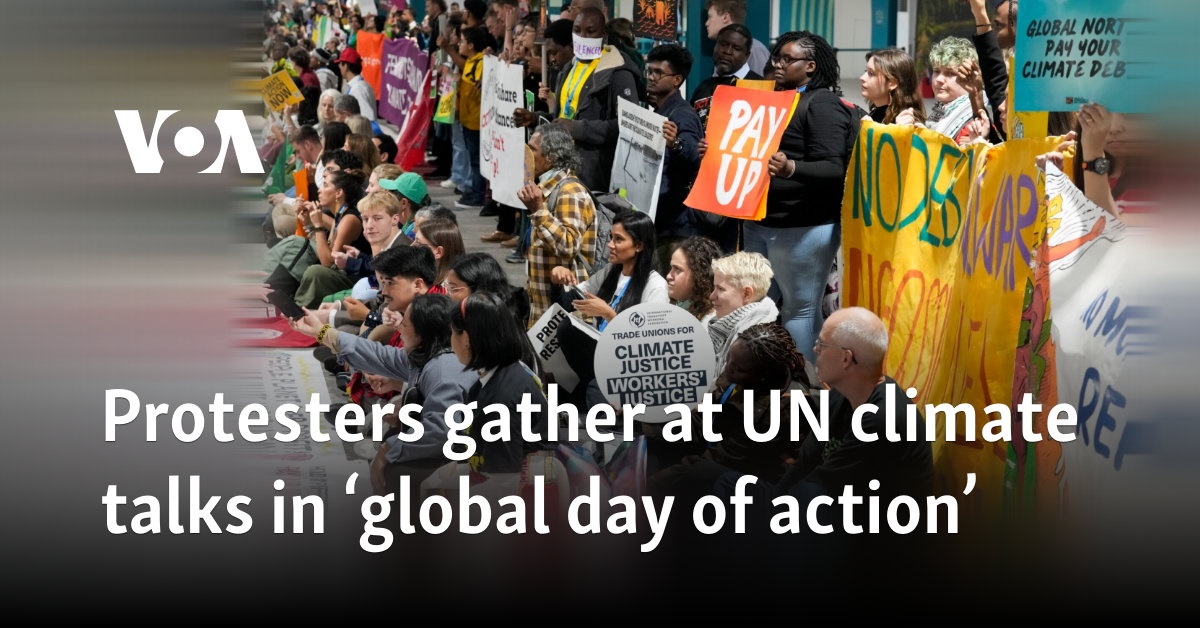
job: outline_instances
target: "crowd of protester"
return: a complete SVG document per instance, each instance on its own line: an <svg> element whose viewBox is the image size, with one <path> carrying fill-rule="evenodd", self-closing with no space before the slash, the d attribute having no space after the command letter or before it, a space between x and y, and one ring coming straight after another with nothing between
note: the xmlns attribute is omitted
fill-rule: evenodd
<svg viewBox="0 0 1200 628"><path fill-rule="evenodd" d="M407 10L365 17L333 5L279 5L265 49L273 67L288 67L315 107L292 107L268 130L267 144L281 145L270 161L282 174L304 170L309 190L289 189L290 176L270 180L267 271L284 268L293 280L290 296L308 311L292 325L316 338L325 367L343 378L352 404L414 399L424 403L425 438L404 443L395 414L370 469L376 491L393 491L398 473L423 478L444 462L445 407L469 401L515 407L525 392L544 405L547 374L524 332L556 303L602 330L624 310L642 303L681 307L708 331L717 359L714 393L726 441L681 449L647 428L652 489L702 495L729 473L754 473L779 490L839 494L843 487L886 476L893 492L928 493L933 463L928 443L859 442L847 427L850 414L863 403L885 404L888 335L877 315L859 308L823 312L828 276L840 243L841 204L856 117L866 113L875 123L923 126L960 143L1005 141L1006 64L1014 48L1017 0L1002 0L989 17L986 0L966 0L978 25L972 38L948 37L934 43L928 57L934 104L927 111L916 61L904 50L889 48L868 52L860 79L862 111L845 105L840 86L843 71L831 42L814 32L784 32L768 47L747 28L745 0L709 0L707 34L714 41L714 73L686 95L682 90L695 60L680 43L657 44L644 58L637 52L628 20L611 19L601 0L576 0L542 31L538 15L521 16L517 0L427 0L421 23ZM740 221L693 210L684 202L700 168L712 94L717 87L764 77L778 89L800 92L804 114L792 117L770 162L766 216L760 221ZM432 122L429 144L434 170L425 177L396 167L397 144L375 124L377 103L352 44L358 31L413 38L429 52L435 98L453 91L457 102L452 123ZM1041 159L1063 164L1063 152L1076 154L1074 179L1090 198L1118 219L1137 182L1136 120L1090 103L1074 114L1052 116L1051 134L1065 136L1062 149ZM496 203L480 170L480 92L486 55L522 65L534 102L516 111L534 158L533 179L518 192L521 208ZM667 147L656 217L628 208L614 213L610 234L599 234L597 195L605 193L618 139L618 100L648 107L666 118L662 131ZM808 396L823 387L830 388L837 436L829 445L808 440L753 443L740 431L744 412L765 421L769 391ZM497 228L481 240L515 249L507 260L528 265L528 284L514 288L492 255L468 251L455 216L465 210L497 217ZM559 339L581 381L573 400L588 407L606 402L595 386L591 343L567 330ZM470 462L471 470L485 475L520 473L522 457L545 445L518 442L496 445ZM315 46L310 29L315 15L327 14L346 23L347 36ZM459 194L452 208L431 203L426 180ZM759 393L747 410L740 394L748 389Z"/></svg>

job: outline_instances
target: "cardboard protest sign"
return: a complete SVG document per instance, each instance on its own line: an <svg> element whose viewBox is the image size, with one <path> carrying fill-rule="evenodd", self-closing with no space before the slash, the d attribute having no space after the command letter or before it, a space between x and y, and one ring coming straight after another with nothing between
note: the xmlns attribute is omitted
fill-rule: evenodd
<svg viewBox="0 0 1200 628"><path fill-rule="evenodd" d="M618 99L619 136L611 173L610 191L620 192L636 209L655 218L666 149L666 142L662 132L663 124L667 118L622 99Z"/></svg>
<svg viewBox="0 0 1200 628"><path fill-rule="evenodd" d="M289 105L302 102L304 98L295 82L285 69L266 77L261 83L262 97L271 111L281 111Z"/></svg>
<svg viewBox="0 0 1200 628"><path fill-rule="evenodd" d="M798 98L794 91L770 92L720 85L714 92L706 134L708 146L693 187L685 202L688 207L734 218L758 220L765 214L765 202L769 181L767 166L771 155L777 150Z"/></svg>
<svg viewBox="0 0 1200 628"><path fill-rule="evenodd" d="M553 375L554 382L567 391L574 391L579 382L578 376L568 363L564 355L557 336L560 326L569 325L570 314L558 304L553 304L526 333L546 372Z"/></svg>
<svg viewBox="0 0 1200 628"><path fill-rule="evenodd" d="M1051 0L1022 6L1018 14L1016 56L1021 61L1015 69L1016 111L1072 111L1087 103L1098 103L1114 111L1129 113L1150 111L1161 96L1158 83L1165 65L1156 50L1154 18L1156 3L1139 0Z"/></svg>
<svg viewBox="0 0 1200 628"><path fill-rule="evenodd" d="M524 127L516 126L513 115L515 110L524 105L523 66L506 63L493 56L489 55L484 57L480 127L480 167L485 178L491 181L493 199L508 207L524 207L516 194L523 184L524 152L526 144Z"/></svg>
<svg viewBox="0 0 1200 628"><path fill-rule="evenodd" d="M386 41L383 46L383 56L382 91L375 92L379 95L379 117L399 126L403 125L410 108L421 91L427 62L427 53L423 51L411 40L401 38Z"/></svg>
<svg viewBox="0 0 1200 628"><path fill-rule="evenodd" d="M684 309L664 303L645 303L630 308L617 315L601 334L596 347L594 363L597 382L603 395L614 406L646 404L646 413L637 419L649 423L663 423L670 418L664 409L671 404L696 405L714 381L716 364L714 348L706 328L693 316Z"/></svg>

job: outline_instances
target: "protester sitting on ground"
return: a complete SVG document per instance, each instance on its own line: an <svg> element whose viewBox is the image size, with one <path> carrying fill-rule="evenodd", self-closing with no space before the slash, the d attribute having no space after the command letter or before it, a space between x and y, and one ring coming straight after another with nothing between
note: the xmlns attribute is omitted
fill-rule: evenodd
<svg viewBox="0 0 1200 628"><path fill-rule="evenodd" d="M393 164L397 155L398 148L395 142L389 135L382 133L376 133L372 139L380 154L381 163L388 164Z"/></svg>
<svg viewBox="0 0 1200 628"><path fill-rule="evenodd" d="M959 70L969 60L973 65L978 63L977 54L971 42L960 37L948 37L933 45L929 54L929 61L935 72L933 83L935 104L927 122L929 127L961 144L967 142L970 136L969 123L978 115L986 116L986 112L974 106L967 85L960 81Z"/></svg>
<svg viewBox="0 0 1200 628"><path fill-rule="evenodd" d="M364 235L372 248L367 255L351 247L334 254L334 264L350 275L361 277L350 290L336 293L324 299L318 311L334 311L326 321L340 329L351 326L355 329L366 319L368 312L377 306L375 299L379 288L374 275L373 258L393 246L405 246L409 244L400 231L400 225L403 218L401 204L391 193L381 190L367 194L359 203L358 208L363 224Z"/></svg>
<svg viewBox="0 0 1200 628"><path fill-rule="evenodd" d="M320 261L320 265L314 264L307 269L295 297L297 303L304 307L317 307L325 295L351 287L358 277L351 277L334 265L333 252L344 252L347 245L366 252L370 246L363 235L362 224L357 208L357 204L363 193L365 178L360 171L352 169L336 172L326 178L325 185L320 188L317 201L306 203L300 216Z"/></svg>
<svg viewBox="0 0 1200 628"><path fill-rule="evenodd" d="M442 285L452 264L465 252L465 246L457 223L442 219L434 219L424 220L415 230L415 235L412 246L423 246L429 248L434 255L438 269L435 281L435 285Z"/></svg>
<svg viewBox="0 0 1200 628"><path fill-rule="evenodd" d="M377 149L370 135L351 133L346 139L344 149L357 155L362 161L364 172L371 172L382 163Z"/></svg>
<svg viewBox="0 0 1200 628"><path fill-rule="evenodd" d="M546 439L547 422L546 399L541 388L541 383L530 367L522 362L524 329L513 316L503 296L485 292L470 294L453 310L451 318L451 343L460 363L468 370L479 373L479 382L469 390L466 401L481 409L497 404L507 407L510 421L506 429L514 438L494 442L478 440L476 454L469 461L472 470L483 475L520 473L525 454L554 448L556 444ZM527 442L522 439L517 408L526 393L539 410L532 412L530 424L533 432L542 435L541 442ZM489 414L489 420L495 421L495 414Z"/></svg>
<svg viewBox="0 0 1200 628"><path fill-rule="evenodd" d="M906 417L910 401L901 386L883 372L888 345L888 336L884 323L866 308L854 307L837 310L826 320L814 346L818 377L829 389L830 440L823 442L812 433L804 440L798 456L777 485L778 492L788 492L801 481L818 484L828 495L841 495L846 485L852 485L859 496L869 492L883 499L904 495L920 500L932 492L933 466L930 442L923 439L892 441L885 437L862 442L851 429L852 416L863 404L872 404L877 410L862 414L862 432L868 434L884 434L885 408L895 408L896 417ZM873 479L881 482L878 491L866 488ZM918 412L917 425L924 424Z"/></svg>
<svg viewBox="0 0 1200 628"><path fill-rule="evenodd" d="M609 263L585 281L579 282L571 268L559 265L551 271L551 279L556 285L575 288L564 292L559 304L592 319L600 332L621 312L641 303L669 303L666 281L654 270L655 227L652 219L646 214L631 210L621 210L613 218L612 237L608 245ZM578 403L604 403L597 384L594 363L596 342L571 324L559 327L558 339L564 356L582 384L573 391L572 400Z"/></svg>
<svg viewBox="0 0 1200 628"><path fill-rule="evenodd" d="M462 255L452 264L442 285L446 293L457 303L472 295L483 291L503 296L516 321L528 320L529 310L529 297L524 287L513 287L509 282L507 276L495 258L485 253L475 252ZM531 343L527 337L523 336L524 351L521 360L538 373L542 373L542 369Z"/></svg>
<svg viewBox="0 0 1200 628"><path fill-rule="evenodd" d="M860 76L861 92L867 103L872 121L884 124L911 124L925 121L924 103L919 93L916 71L912 57L905 51L895 48L885 48L868 53L865 72Z"/></svg>
<svg viewBox="0 0 1200 628"><path fill-rule="evenodd" d="M534 155L534 172L538 185L528 184L517 193L530 212L531 230L528 270L528 291L531 303L530 317L527 324L531 326L544 314L560 291L552 282L552 270L559 265L569 268L577 280L587 280L587 270L593 262L596 232L592 225L596 210L589 190L575 175L581 164L570 133L558 125L544 125L535 131L528 144Z"/></svg>
<svg viewBox="0 0 1200 628"><path fill-rule="evenodd" d="M609 264L597 270L595 274L581 283L572 269L565 266L555 266L551 272L551 281L558 286L573 286L579 291L571 301L574 311L593 318L598 329L602 331L620 312L642 303L669 303L667 284L654 268L655 229L653 220L645 213L632 210L621 210L614 217L608 252Z"/></svg>
<svg viewBox="0 0 1200 628"><path fill-rule="evenodd" d="M375 133L369 120L359 114L355 114L347 117L344 121L350 129L352 134L357 134L372 137Z"/></svg>
<svg viewBox="0 0 1200 628"><path fill-rule="evenodd" d="M438 203L432 203L418 210L414 217L414 227L418 229L423 222L434 218L458 224L457 216L454 211Z"/></svg>
<svg viewBox="0 0 1200 628"><path fill-rule="evenodd" d="M361 105L355 97L348 94L341 94L336 98L334 103L335 113L338 121L346 123L349 118L356 115L361 115Z"/></svg>
<svg viewBox="0 0 1200 628"><path fill-rule="evenodd" d="M713 414L712 429L722 437L720 441L705 444L698 436L692 443L674 445L664 441L652 443L659 463L667 466L651 478L657 493L679 495L693 500L711 492L714 481L729 471L755 475L760 481L774 484L782 478L801 441L793 441L788 430L779 429L774 439L759 443L748 436L746 428L745 392L753 391L753 405L749 412L755 431L759 434L767 433L772 422L772 396L775 390L780 392L780 407L789 407L792 394L806 394L813 388L807 377L804 359L786 329L775 323L764 323L750 327L739 333L731 346L728 360L711 389L719 410ZM690 453L675 463L666 456L691 449ZM694 434L703 434L700 416L695 415Z"/></svg>
<svg viewBox="0 0 1200 628"><path fill-rule="evenodd" d="M773 275L772 264L759 253L740 252L715 260L712 265L714 286L711 298L716 316L709 322L709 335L713 342L718 372L722 372L734 340L741 331L758 324L775 322L779 315L776 305L767 295Z"/></svg>
<svg viewBox="0 0 1200 628"><path fill-rule="evenodd" d="M410 241L415 237L415 225L412 218L418 210L428 204L428 189L422 177L415 173L409 172L402 174L395 179L380 179L380 185L383 189L391 191L402 203L402 211L409 216L402 225L401 230Z"/></svg>
<svg viewBox="0 0 1200 628"><path fill-rule="evenodd" d="M318 132L323 131L325 125L330 122L337 121L336 112L334 108L334 104L340 93L334 89L326 89L320 94L317 112L318 116L318 124L316 128Z"/></svg>
<svg viewBox="0 0 1200 628"><path fill-rule="evenodd" d="M366 189L368 194L377 191L385 191L379 182L384 179L395 179L403 174L403 170L398 166L394 164L380 164L372 170Z"/></svg>
<svg viewBox="0 0 1200 628"><path fill-rule="evenodd" d="M475 372L464 370L450 345L450 315L453 305L445 295L428 294L415 297L405 309L398 330L403 339L403 349L369 341L353 334L335 331L311 314L291 324L295 329L317 338L318 342L334 350L339 360L358 370L408 383L409 392L393 402L398 408L407 403L420 404L423 436L415 442L403 442L394 434L384 440L371 464L371 485L377 495L395 491L400 474L409 475L417 483L446 461L443 450L448 431L444 416L449 406L466 402L467 394L479 381ZM388 417L388 425L395 428L400 425L394 413Z"/></svg>
<svg viewBox="0 0 1200 628"><path fill-rule="evenodd" d="M477 292L489 292L504 296L513 290L505 273L493 256L480 252L471 252L458 257L451 265L442 284L448 296L456 302L460 302L468 296Z"/></svg>
<svg viewBox="0 0 1200 628"><path fill-rule="evenodd" d="M692 236L682 241L675 246L670 256L669 269L666 279L668 296L673 303L687 310L703 324L706 325L716 316L711 298L713 290L713 262L722 255L720 247L711 239L701 236Z"/></svg>

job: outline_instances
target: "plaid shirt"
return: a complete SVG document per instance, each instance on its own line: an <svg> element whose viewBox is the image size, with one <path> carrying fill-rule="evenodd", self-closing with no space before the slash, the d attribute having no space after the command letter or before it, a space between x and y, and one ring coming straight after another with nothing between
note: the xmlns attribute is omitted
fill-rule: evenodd
<svg viewBox="0 0 1200 628"><path fill-rule="evenodd" d="M544 207L552 191L571 173L560 170L539 184L543 194L543 207L531 214L531 244L528 254L528 291L531 303L531 317L527 325L532 326L551 306L551 271L556 265L573 269L580 283L587 279L587 271L578 264L577 256L581 249L588 264L593 262L596 233L593 227L595 208L589 192L577 179L563 183L553 208Z"/></svg>

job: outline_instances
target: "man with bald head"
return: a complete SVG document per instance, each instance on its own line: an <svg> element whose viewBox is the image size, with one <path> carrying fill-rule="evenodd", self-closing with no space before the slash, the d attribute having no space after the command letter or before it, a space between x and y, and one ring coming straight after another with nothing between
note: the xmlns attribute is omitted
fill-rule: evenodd
<svg viewBox="0 0 1200 628"><path fill-rule="evenodd" d="M901 387L883 371L888 345L887 329L877 315L864 308L852 307L836 311L826 320L814 345L818 378L829 388L830 440L824 443L811 433L801 446L800 454L776 487L780 493L789 492L800 482L809 482L817 485L830 495L841 495L845 486L853 486L856 496L878 495L882 498L906 495L918 498L932 493L933 463L930 443L925 440L890 442L885 429L886 407L895 407L897 431L904 436L908 407L911 402ZM865 404L876 406L877 411L864 411L862 421L863 441L853 431L851 425L854 411ZM918 411L918 431L924 436L924 422ZM879 480L879 490L869 489L870 480Z"/></svg>

